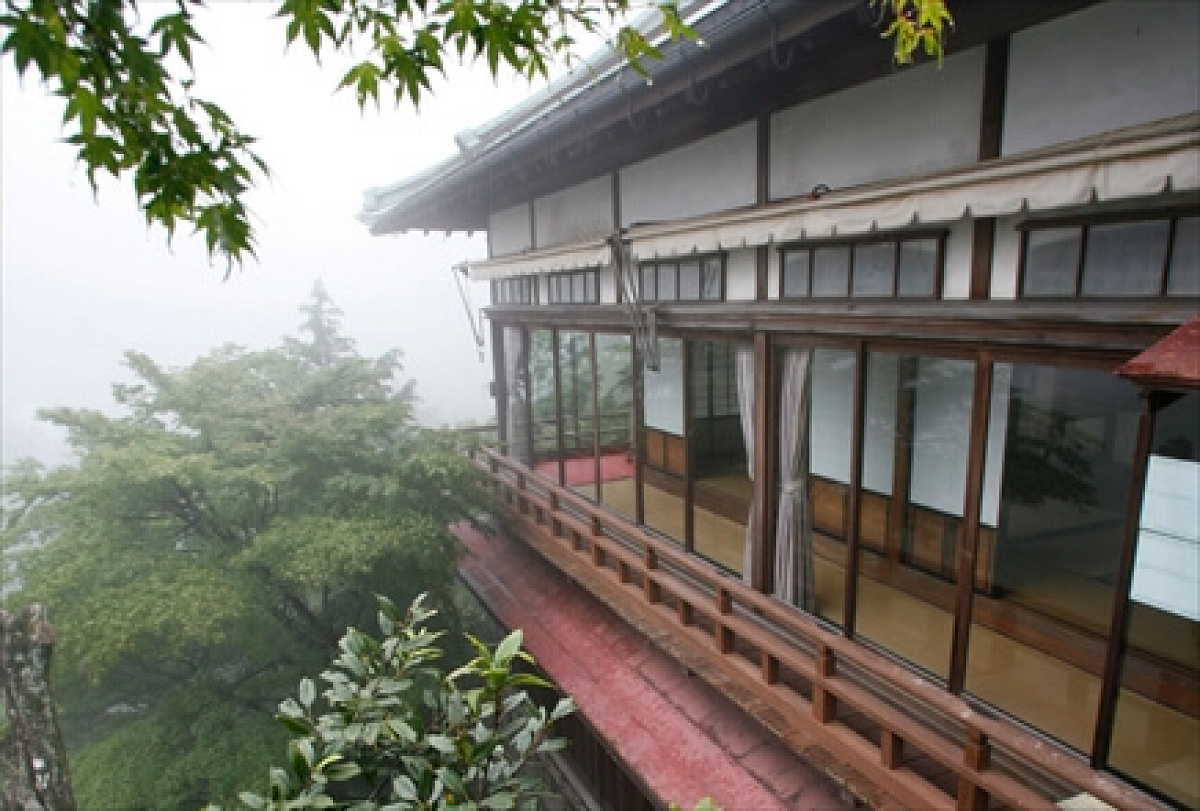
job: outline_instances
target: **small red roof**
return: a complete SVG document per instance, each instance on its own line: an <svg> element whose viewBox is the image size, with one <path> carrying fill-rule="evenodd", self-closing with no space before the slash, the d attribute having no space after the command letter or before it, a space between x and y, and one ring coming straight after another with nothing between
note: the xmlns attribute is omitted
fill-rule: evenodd
<svg viewBox="0 0 1200 811"><path fill-rule="evenodd" d="M1116 374L1146 388L1200 388L1200 315L1197 315L1143 352L1115 370Z"/></svg>

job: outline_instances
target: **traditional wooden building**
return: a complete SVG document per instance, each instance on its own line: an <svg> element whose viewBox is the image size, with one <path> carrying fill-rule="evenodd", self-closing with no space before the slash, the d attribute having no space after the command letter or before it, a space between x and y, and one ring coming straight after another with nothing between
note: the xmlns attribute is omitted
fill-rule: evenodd
<svg viewBox="0 0 1200 811"><path fill-rule="evenodd" d="M514 535L653 642L865 802L915 807L1012 808L1099 799L1115 807L1200 806L1200 408L1197 317L1200 280L1200 3L1145 0L955 0L945 62L897 68L863 0L717 0L683 9L702 40L670 44L646 79L614 60L580 71L460 142L461 154L404 184L369 194L365 218L375 234L410 229L487 230L489 257L468 264L471 278L491 281L490 323L501 448L484 461L510 507Z"/></svg>

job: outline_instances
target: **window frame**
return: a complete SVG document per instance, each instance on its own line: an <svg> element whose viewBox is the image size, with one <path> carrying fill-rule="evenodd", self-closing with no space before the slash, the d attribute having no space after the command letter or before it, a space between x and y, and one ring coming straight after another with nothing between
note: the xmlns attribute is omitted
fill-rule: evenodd
<svg viewBox="0 0 1200 811"><path fill-rule="evenodd" d="M779 301L837 302L858 301L934 301L941 300L945 273L946 245L949 234L948 229L926 229L916 231L894 232L853 237L807 240L784 244L778 250L778 272L775 292ZM899 293L900 281L899 273L902 247L905 243L934 240L936 245L933 285L930 294L914 295L903 295ZM855 261L856 249L865 246L892 245L891 291L885 294L855 294ZM823 249L845 249L847 262L845 291L844 295L815 295L813 291L815 259L816 252ZM801 295L787 294L785 276L788 255L807 251L807 292Z"/></svg>
<svg viewBox="0 0 1200 811"><path fill-rule="evenodd" d="M537 304L537 286L535 282L535 277L528 275L521 275L491 280L491 298L493 306L519 305Z"/></svg>
<svg viewBox="0 0 1200 811"><path fill-rule="evenodd" d="M598 304L600 299L599 268L587 268L577 270L557 272L547 274L548 286L547 304L554 305ZM576 288L581 279L584 286L582 298L576 298Z"/></svg>
<svg viewBox="0 0 1200 811"><path fill-rule="evenodd" d="M723 252L689 254L682 257L665 258L642 261L637 264L638 297L643 303L699 304L722 303L726 301L727 291L727 254ZM680 298L680 265L696 262L699 268L699 298ZM705 273L709 263L715 263L718 276L717 292L715 297L705 297ZM663 288L662 279L664 271L673 277L675 295L670 298L659 298L659 290ZM646 292L647 270L654 284L654 296L647 296Z"/></svg>
<svg viewBox="0 0 1200 811"><path fill-rule="evenodd" d="M1200 217L1200 208L1177 206L1178 207L1084 214L1067 216L1026 219L1015 226L1020 235L1020 245L1017 274L1017 295L1020 300L1067 301L1081 299L1092 301L1146 301L1158 299L1177 300L1195 298L1195 294L1169 292L1173 257L1175 252L1180 220ZM1109 295L1084 292L1090 235L1092 227L1163 221L1169 223L1162 263L1159 269L1157 292L1152 293L1125 293ZM1065 294L1039 294L1027 292L1030 235L1035 232L1078 227L1080 231L1077 260L1073 275L1073 292Z"/></svg>

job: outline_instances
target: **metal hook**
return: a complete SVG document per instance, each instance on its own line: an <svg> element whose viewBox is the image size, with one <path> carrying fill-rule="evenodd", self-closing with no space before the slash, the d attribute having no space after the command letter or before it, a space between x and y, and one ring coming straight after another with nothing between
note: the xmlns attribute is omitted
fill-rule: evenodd
<svg viewBox="0 0 1200 811"><path fill-rule="evenodd" d="M776 70L783 71L788 69L792 66L794 59L794 46L789 46L785 55L781 54L779 48L779 28L778 23L770 14L765 4L760 7L771 23L769 59Z"/></svg>

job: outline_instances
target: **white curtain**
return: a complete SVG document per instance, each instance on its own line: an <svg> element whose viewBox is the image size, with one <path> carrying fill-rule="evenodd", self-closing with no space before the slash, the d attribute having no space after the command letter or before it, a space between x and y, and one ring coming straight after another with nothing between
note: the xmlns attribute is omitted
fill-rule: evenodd
<svg viewBox="0 0 1200 811"><path fill-rule="evenodd" d="M529 342L525 330L511 327L504 330L504 343L505 381L507 391L506 424L507 455L526 465L530 465L529 450L530 431L528 397L525 372L529 357Z"/></svg>
<svg viewBox="0 0 1200 811"><path fill-rule="evenodd" d="M779 473L781 490L778 507L775 546L774 592L776 597L809 611L815 611L815 598L811 518L808 490L809 466L809 423L812 350L787 350L783 357L779 435Z"/></svg>
<svg viewBox="0 0 1200 811"><path fill-rule="evenodd" d="M757 484L754 480L754 456L755 354L753 345L738 345L736 349L736 372L738 403L748 469L748 475L752 485L751 505L747 522L743 561L743 579L749 582L752 556L752 544L757 502Z"/></svg>

